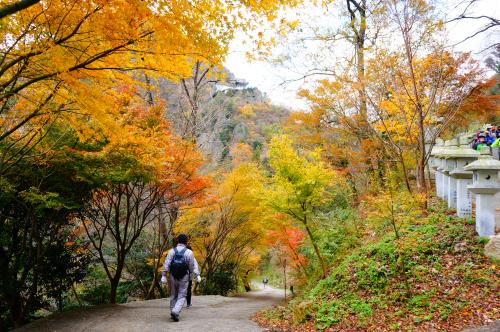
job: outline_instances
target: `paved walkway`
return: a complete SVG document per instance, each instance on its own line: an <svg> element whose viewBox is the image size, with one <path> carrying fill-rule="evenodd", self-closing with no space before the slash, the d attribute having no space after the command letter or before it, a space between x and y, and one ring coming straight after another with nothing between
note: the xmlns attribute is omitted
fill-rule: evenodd
<svg viewBox="0 0 500 332"><path fill-rule="evenodd" d="M59 331L84 332L96 331L117 332L182 331L204 332L209 331L234 331L243 332L263 331L257 324L249 320L250 316L260 309L278 303L283 300L283 291L267 288L268 289L251 292L235 297L209 296L193 296L193 307L184 309L181 314L181 321L176 323L170 320L168 299L134 302L114 306L108 305L58 314L36 321L17 330L21 332L54 332Z"/></svg>
<svg viewBox="0 0 500 332"><path fill-rule="evenodd" d="M500 320L498 320L487 326L480 327L467 329L466 329L461 332L496 332L500 331Z"/></svg>

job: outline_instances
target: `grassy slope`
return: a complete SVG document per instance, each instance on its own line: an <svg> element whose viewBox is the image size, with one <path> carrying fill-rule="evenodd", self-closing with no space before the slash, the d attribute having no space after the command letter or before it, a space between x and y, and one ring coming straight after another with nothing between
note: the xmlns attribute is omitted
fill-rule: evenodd
<svg viewBox="0 0 500 332"><path fill-rule="evenodd" d="M400 240L394 241L394 236L389 234L376 243L364 246L342 261L340 265L332 269L329 276L303 295L300 299L293 300L287 308L280 307L258 314L255 319L275 331L290 330L295 331L321 329L333 331L380 330L458 330L465 327L486 324L500 317L500 277L498 266L483 255L484 240L476 236L473 223L437 212L431 212L428 216L405 228Z"/></svg>

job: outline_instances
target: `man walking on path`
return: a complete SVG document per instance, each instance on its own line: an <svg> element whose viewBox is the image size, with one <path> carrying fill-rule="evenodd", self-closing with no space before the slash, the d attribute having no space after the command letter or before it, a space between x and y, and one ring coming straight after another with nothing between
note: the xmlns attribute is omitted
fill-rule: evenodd
<svg viewBox="0 0 500 332"><path fill-rule="evenodd" d="M200 283L201 279L197 264L195 266L195 261L194 256L191 250L187 249L187 235L183 234L179 234L177 244L174 248L170 250L163 265L161 283L167 283L166 273L170 271L171 294L170 299L170 305L171 317L175 322L179 321L180 314L185 302L188 288L190 275L192 274L196 275L197 281Z"/></svg>

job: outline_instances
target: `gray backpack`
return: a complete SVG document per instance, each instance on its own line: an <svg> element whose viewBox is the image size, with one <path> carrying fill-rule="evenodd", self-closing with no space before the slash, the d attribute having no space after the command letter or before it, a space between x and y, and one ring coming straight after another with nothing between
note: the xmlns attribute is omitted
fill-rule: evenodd
<svg viewBox="0 0 500 332"><path fill-rule="evenodd" d="M173 277L178 280L182 279L188 272L189 271L189 267L184 255L185 251L186 253L187 248L184 248L180 251L178 251L176 247L172 249L174 250L174 256L171 262L170 267L170 272Z"/></svg>

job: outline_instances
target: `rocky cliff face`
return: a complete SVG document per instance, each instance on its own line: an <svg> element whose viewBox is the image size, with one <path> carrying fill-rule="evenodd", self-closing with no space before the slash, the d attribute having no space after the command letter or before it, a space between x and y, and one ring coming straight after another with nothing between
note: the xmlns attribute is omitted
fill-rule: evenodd
<svg viewBox="0 0 500 332"><path fill-rule="evenodd" d="M161 98L168 101L166 113L171 122L176 133L188 137L191 133L195 133L192 138L206 157L210 168L214 168L221 164L230 162L236 149L244 149L256 159L262 158L262 149L267 138L274 132L279 131L279 125L289 116L290 111L282 107L272 105L266 96L256 88L236 87L208 81L198 92L197 108L194 112L183 85L169 82L159 82L158 89Z"/></svg>

